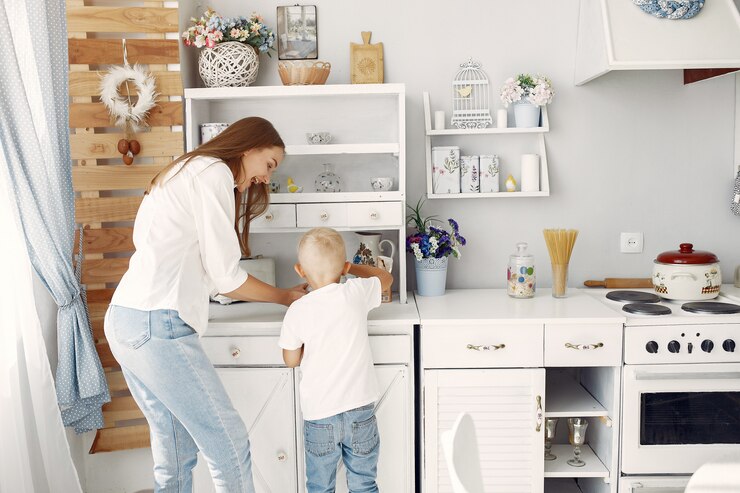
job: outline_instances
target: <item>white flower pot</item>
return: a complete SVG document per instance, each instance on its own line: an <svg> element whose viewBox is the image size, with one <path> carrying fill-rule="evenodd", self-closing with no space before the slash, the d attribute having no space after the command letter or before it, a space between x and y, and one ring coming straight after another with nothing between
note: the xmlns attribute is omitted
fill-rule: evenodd
<svg viewBox="0 0 740 493"><path fill-rule="evenodd" d="M421 260L415 260L417 292L420 296L440 296L445 294L447 268L448 264L448 257L440 258L425 258Z"/></svg>
<svg viewBox="0 0 740 493"><path fill-rule="evenodd" d="M524 98L514 104L515 125L519 128L527 128L538 127L540 123L540 107L533 104Z"/></svg>

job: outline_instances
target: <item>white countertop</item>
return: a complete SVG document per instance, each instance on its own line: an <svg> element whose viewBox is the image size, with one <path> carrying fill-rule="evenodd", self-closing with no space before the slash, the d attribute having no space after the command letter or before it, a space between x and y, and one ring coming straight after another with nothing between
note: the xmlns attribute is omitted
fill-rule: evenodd
<svg viewBox="0 0 740 493"><path fill-rule="evenodd" d="M210 336L265 335L279 334L283 318L288 307L269 303L240 302L227 305L211 303L208 325L205 335ZM399 333L398 327L411 328L414 324L419 324L419 317L413 294L409 293L408 297L409 303L402 304L397 301L398 297L394 294L396 302L385 303L370 312L368 316L369 334Z"/></svg>
<svg viewBox="0 0 740 493"><path fill-rule="evenodd" d="M508 296L505 289L456 289L446 291L446 295L439 297L428 297L416 296L416 301L422 325L448 325L454 323L464 323L469 325L498 323L511 325L536 323L559 324L624 323L626 318L589 295L578 289L569 289L567 298L553 298L550 289L538 289L534 298L528 299L515 299Z"/></svg>

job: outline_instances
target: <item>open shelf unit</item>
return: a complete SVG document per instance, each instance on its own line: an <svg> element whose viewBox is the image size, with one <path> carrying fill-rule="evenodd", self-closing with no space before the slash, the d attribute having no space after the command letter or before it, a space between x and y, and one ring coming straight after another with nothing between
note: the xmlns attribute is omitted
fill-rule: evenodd
<svg viewBox="0 0 740 493"><path fill-rule="evenodd" d="M550 196L547 154L545 145L544 134L549 131L549 120L546 106L542 107L541 119L543 124L539 127L529 128L514 128L448 129L432 130L432 113L429 92L423 92L423 98L425 129L425 147L426 163L427 197L431 199L480 198L517 198ZM440 194L433 192L432 157L433 138L447 138L457 136L479 136L482 135L493 136L500 135L504 136L527 135L536 135L538 151L540 158L540 191L534 192L524 192L518 191L512 192L476 193ZM502 191L504 178L500 175L499 179Z"/></svg>
<svg viewBox="0 0 740 493"><path fill-rule="evenodd" d="M260 116L270 121L279 132L285 144L285 158L271 178L280 190L270 194L270 208L251 224L251 233L272 234L303 232L318 226L328 226L340 231L371 231L389 235L397 246L394 270L396 281L394 288L401 303L406 303L406 256L401 248L405 243L405 171L406 167L405 134L405 84L339 84L331 85L200 88L184 89L186 150L191 151L200 144L200 124L212 122L232 123L247 116ZM318 186L316 180L325 164L333 166L333 171L341 180L340 193L314 192ZM306 134L314 132L330 132L333 140L327 144L308 144ZM376 191L370 183L376 177L388 177L392 179L390 190ZM288 179L302 189L302 193L288 193Z"/></svg>

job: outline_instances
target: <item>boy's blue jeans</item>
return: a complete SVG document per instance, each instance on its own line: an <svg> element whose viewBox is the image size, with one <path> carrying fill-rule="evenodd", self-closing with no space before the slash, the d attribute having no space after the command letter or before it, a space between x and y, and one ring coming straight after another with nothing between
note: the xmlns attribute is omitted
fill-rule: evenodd
<svg viewBox="0 0 740 493"><path fill-rule="evenodd" d="M379 491L376 482L380 444L376 418L374 414L374 403L365 406L354 409L323 419L312 421L304 420L304 436L308 493L333 493L335 489L337 465L340 459L344 460L349 493L374 493Z"/></svg>
<svg viewBox="0 0 740 493"><path fill-rule="evenodd" d="M208 464L218 493L254 493L249 439L245 425L233 406L216 372L201 346L197 333L180 318L177 311L167 309L143 311L111 305L106 315L105 333L112 352L119 364L132 395L147 419L150 428L151 446L154 463L155 492L188 493L192 491L192 469L197 461L197 451L201 451Z"/></svg>

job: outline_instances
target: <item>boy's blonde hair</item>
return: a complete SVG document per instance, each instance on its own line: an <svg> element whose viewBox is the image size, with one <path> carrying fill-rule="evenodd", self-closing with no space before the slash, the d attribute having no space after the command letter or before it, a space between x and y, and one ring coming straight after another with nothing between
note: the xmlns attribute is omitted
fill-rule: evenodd
<svg viewBox="0 0 740 493"><path fill-rule="evenodd" d="M311 229L300 239L298 247L298 260L302 268L309 276L318 277L338 277L342 274L346 260L346 250L344 240L338 232L332 228L321 227Z"/></svg>

